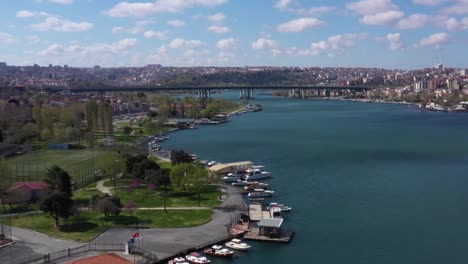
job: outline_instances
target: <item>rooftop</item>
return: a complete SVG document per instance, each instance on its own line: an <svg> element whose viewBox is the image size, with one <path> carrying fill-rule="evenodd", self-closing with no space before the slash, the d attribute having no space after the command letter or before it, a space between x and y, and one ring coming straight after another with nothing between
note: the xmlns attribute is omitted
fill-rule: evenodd
<svg viewBox="0 0 468 264"><path fill-rule="evenodd" d="M68 264L131 264L133 263L121 257L114 253L108 253L101 255L87 258L79 260L69 262Z"/></svg>
<svg viewBox="0 0 468 264"><path fill-rule="evenodd" d="M259 227L269 227L280 228L283 222L283 219L275 218L263 218L258 224Z"/></svg>

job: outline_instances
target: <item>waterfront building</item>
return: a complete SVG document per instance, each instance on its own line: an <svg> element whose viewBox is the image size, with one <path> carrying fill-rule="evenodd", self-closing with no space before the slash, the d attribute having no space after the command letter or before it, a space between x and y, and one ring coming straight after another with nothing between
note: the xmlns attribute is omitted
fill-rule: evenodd
<svg viewBox="0 0 468 264"><path fill-rule="evenodd" d="M420 82L416 82L414 87L414 91L417 92L421 92L427 89L427 83L424 81L418 81Z"/></svg>
<svg viewBox="0 0 468 264"><path fill-rule="evenodd" d="M459 87L458 80L456 79L447 79L446 81L448 90L452 91L456 90L460 90L460 85Z"/></svg>

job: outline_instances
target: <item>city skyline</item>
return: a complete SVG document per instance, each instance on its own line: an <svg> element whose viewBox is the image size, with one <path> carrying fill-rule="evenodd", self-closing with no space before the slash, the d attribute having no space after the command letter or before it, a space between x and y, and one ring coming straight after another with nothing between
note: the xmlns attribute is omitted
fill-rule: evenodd
<svg viewBox="0 0 468 264"><path fill-rule="evenodd" d="M180 1L168 0L146 1L46 0L26 0L18 3L0 3L3 13L0 30L0 60L15 65L49 64L88 67L99 65L106 67L131 66L143 66L149 64L160 64L168 66L274 66L369 67L411 69L434 66L436 58L450 67L467 67L464 49L468 43L468 0L417 0L407 1L385 0L333 1L269 0L255 2L227 0L194 0Z"/></svg>

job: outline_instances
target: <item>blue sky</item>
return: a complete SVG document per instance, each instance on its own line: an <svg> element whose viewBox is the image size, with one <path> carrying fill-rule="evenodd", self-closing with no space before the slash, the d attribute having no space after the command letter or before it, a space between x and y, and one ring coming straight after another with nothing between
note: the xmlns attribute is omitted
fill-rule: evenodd
<svg viewBox="0 0 468 264"><path fill-rule="evenodd" d="M0 1L0 60L12 65L52 64L76 66L143 66L147 64L161 64L167 66L317 66L374 67L411 69L433 66L436 57L442 58L445 65L453 67L468 67L468 0L313 0L137 0L133 1L101 0L19 0L15 1Z"/></svg>

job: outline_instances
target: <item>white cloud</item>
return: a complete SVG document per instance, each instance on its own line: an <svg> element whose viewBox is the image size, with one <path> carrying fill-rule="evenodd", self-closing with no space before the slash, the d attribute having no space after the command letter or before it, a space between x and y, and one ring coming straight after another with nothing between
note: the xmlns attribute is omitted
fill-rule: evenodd
<svg viewBox="0 0 468 264"><path fill-rule="evenodd" d="M49 2L54 3L66 5L74 3L74 0L48 0Z"/></svg>
<svg viewBox="0 0 468 264"><path fill-rule="evenodd" d="M442 13L447 15L451 14L460 15L468 14L468 0L455 0L455 3L442 9L441 12Z"/></svg>
<svg viewBox="0 0 468 264"><path fill-rule="evenodd" d="M396 25L397 28L402 29L417 29L425 26L429 21L429 16L422 14L413 14L399 21Z"/></svg>
<svg viewBox="0 0 468 264"><path fill-rule="evenodd" d="M447 0L413 0L413 3L416 4L420 5L435 6L440 5L442 3L447 2Z"/></svg>
<svg viewBox="0 0 468 264"><path fill-rule="evenodd" d="M215 14L214 14L210 16L208 16L208 20L215 22L220 22L225 20L226 19L226 15L222 13L217 13Z"/></svg>
<svg viewBox="0 0 468 264"><path fill-rule="evenodd" d="M401 37L400 33L389 33L386 37L387 41L389 42L389 46L391 50L400 50L404 48L404 43Z"/></svg>
<svg viewBox="0 0 468 264"><path fill-rule="evenodd" d="M35 44L39 43L41 39L39 38L41 37L34 35L30 35L32 36L25 36L24 38L28 43L26 44Z"/></svg>
<svg viewBox="0 0 468 264"><path fill-rule="evenodd" d="M256 50L270 49L274 49L278 47L279 46L277 42L277 41L270 39L260 38L253 42L252 44L252 48Z"/></svg>
<svg viewBox="0 0 468 264"><path fill-rule="evenodd" d="M183 27L185 24L185 22L181 20L170 20L166 23L169 25L175 27Z"/></svg>
<svg viewBox="0 0 468 264"><path fill-rule="evenodd" d="M277 27L277 31L282 32L301 32L306 30L312 28L323 26L325 25L325 22L315 18L301 18L293 20L292 20L285 23L281 24Z"/></svg>
<svg viewBox="0 0 468 264"><path fill-rule="evenodd" d="M284 10L291 4L292 0L279 0L275 5L275 7L281 10Z"/></svg>
<svg viewBox="0 0 468 264"><path fill-rule="evenodd" d="M374 15L378 13L383 13L385 12L399 10L398 6L393 3L392 0L360 0L362 1L353 2L346 5L347 9L351 10L361 15Z"/></svg>
<svg viewBox="0 0 468 264"><path fill-rule="evenodd" d="M217 42L216 47L221 50L226 51L231 51L237 49L239 43L239 39L233 38L228 38L226 39L222 39Z"/></svg>
<svg viewBox="0 0 468 264"><path fill-rule="evenodd" d="M101 43L93 45L86 46L78 44L73 44L66 46L59 44L53 44L48 47L44 50L39 51L37 55L44 56L59 55L63 54L74 55L81 55L83 56L101 54L105 53L108 54L126 54L130 48L134 47L138 43L136 39L128 39L128 38L109 44Z"/></svg>
<svg viewBox="0 0 468 264"><path fill-rule="evenodd" d="M16 43L17 41L11 34L3 32L0 32L0 43L2 44L6 44L8 45Z"/></svg>
<svg viewBox="0 0 468 264"><path fill-rule="evenodd" d="M153 31L152 30L144 32L144 37L147 38L155 38L160 40L164 40L167 39L167 36L165 32L157 31Z"/></svg>
<svg viewBox="0 0 468 264"><path fill-rule="evenodd" d="M330 12L336 10L336 7L334 6L315 6L317 7L312 7L305 9L307 8L290 9L291 12L299 14L305 16L318 16L324 13Z"/></svg>
<svg viewBox="0 0 468 264"><path fill-rule="evenodd" d="M461 22L463 29L468 29L468 17L464 17Z"/></svg>
<svg viewBox="0 0 468 264"><path fill-rule="evenodd" d="M40 23L31 25L31 29L38 31L48 31L53 30L51 31L67 32L71 32L86 31L91 30L94 26L94 24L87 22L74 22L54 17L48 17L45 21Z"/></svg>
<svg viewBox="0 0 468 264"><path fill-rule="evenodd" d="M394 11L389 11L373 14L366 15L361 18L361 23L371 25L386 25L391 24L405 16L404 15L404 13L400 11L392 10Z"/></svg>
<svg viewBox="0 0 468 264"><path fill-rule="evenodd" d="M417 48L427 46L433 46L437 48L439 48L443 45L448 42L449 38L448 34L443 32L439 32L441 33L436 33L432 35L422 39L416 44L413 46Z"/></svg>
<svg viewBox="0 0 468 264"><path fill-rule="evenodd" d="M433 18L433 23L437 26L444 29L451 31L461 30L466 28L463 22L463 19L459 21L455 18L453 17L441 16L437 16Z"/></svg>
<svg viewBox="0 0 468 264"><path fill-rule="evenodd" d="M193 49L200 48L206 45L203 42L199 40L186 40L182 38L176 38L171 41L168 46L173 49L183 48L186 49Z"/></svg>
<svg viewBox="0 0 468 264"><path fill-rule="evenodd" d="M46 12L38 11L21 10L16 12L16 18L25 18L42 17L50 17L57 16Z"/></svg>
<svg viewBox="0 0 468 264"><path fill-rule="evenodd" d="M224 26L213 25L208 27L208 31L215 32L213 33L220 34L224 34L229 32L230 30L229 28Z"/></svg>
<svg viewBox="0 0 468 264"><path fill-rule="evenodd" d="M136 39L124 39L111 43L100 43L89 45L83 45L78 43L64 44L60 44L56 43L48 46L47 48L30 55L35 56L30 61L34 63L57 64L72 64L75 66L82 66L103 65L107 66L124 65L128 65L129 61L128 55L130 55L130 52L138 43Z"/></svg>
<svg viewBox="0 0 468 264"><path fill-rule="evenodd" d="M112 33L115 34L122 33L126 31L127 30L123 27L119 26L115 27L112 28Z"/></svg>
<svg viewBox="0 0 468 264"><path fill-rule="evenodd" d="M228 0L158 0L153 3L141 2L132 3L126 2L120 2L110 9L111 10L104 11L105 14L114 17L140 17L157 14L158 13L179 13L188 8L199 6L204 7L211 7L220 5L228 2Z"/></svg>
<svg viewBox="0 0 468 264"><path fill-rule="evenodd" d="M336 53L340 53L344 52L347 48L354 47L356 40L362 40L368 38L368 35L365 33L359 33L355 34L347 34L331 36L326 41L313 42L308 49L300 49L293 47L287 49L286 53L290 55L303 56L315 56L325 54L331 57L335 57Z"/></svg>

